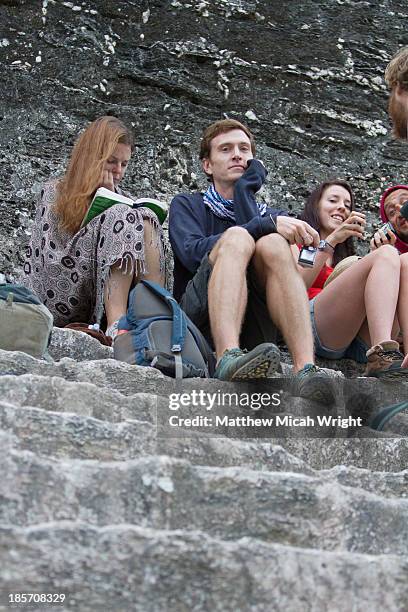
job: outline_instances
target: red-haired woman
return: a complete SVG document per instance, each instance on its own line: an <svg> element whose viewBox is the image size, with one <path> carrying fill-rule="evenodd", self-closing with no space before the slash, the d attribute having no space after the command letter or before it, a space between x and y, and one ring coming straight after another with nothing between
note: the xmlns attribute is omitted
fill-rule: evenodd
<svg viewBox="0 0 408 612"><path fill-rule="evenodd" d="M32 230L32 236L27 252L23 282L39 296L54 315L54 324L60 327L72 322L99 323L105 313L108 335L114 338L117 331L117 321L126 311L129 288L143 277L163 285L165 280L165 252L162 231L156 216L146 208L135 210L123 204L116 204L80 229L81 223L96 190L102 186L122 194L119 186L131 157L134 144L131 132L119 119L111 116L104 116L91 123L79 137L74 146L66 172L61 180L48 182L43 188Z"/></svg>

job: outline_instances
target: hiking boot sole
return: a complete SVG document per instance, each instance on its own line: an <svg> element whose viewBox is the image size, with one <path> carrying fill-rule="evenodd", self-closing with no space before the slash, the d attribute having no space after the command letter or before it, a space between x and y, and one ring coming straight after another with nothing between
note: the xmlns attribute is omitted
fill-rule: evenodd
<svg viewBox="0 0 408 612"><path fill-rule="evenodd" d="M393 370L389 370L374 372L368 374L364 374L364 377L373 377L382 380L397 380L403 378L408 379L408 368L397 368Z"/></svg>
<svg viewBox="0 0 408 612"><path fill-rule="evenodd" d="M264 379L269 377L278 370L280 363L280 350L275 346L269 346L265 351L257 355L237 369L231 377L230 381L257 379Z"/></svg>
<svg viewBox="0 0 408 612"><path fill-rule="evenodd" d="M318 376L314 376L309 379L304 381L303 388L299 386L299 382L295 386L295 390L293 395L300 397L303 399L319 403L326 406L330 406L335 404L335 396L333 388L333 380L327 377Z"/></svg>

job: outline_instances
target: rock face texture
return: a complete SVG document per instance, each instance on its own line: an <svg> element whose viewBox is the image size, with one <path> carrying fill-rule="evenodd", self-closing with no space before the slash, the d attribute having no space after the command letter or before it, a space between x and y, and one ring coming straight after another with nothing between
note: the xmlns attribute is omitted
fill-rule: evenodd
<svg viewBox="0 0 408 612"><path fill-rule="evenodd" d="M214 431L168 430L169 394L180 390L157 371L113 362L111 350L76 332L55 330L50 351L55 363L41 362L21 353L0 353L0 610L23 610L22 604L11 605L7 593L66 593L66 601L57 607L36 603L31 609L129 612L184 611L406 611L408 598L408 415L400 414L379 433L363 427L323 426L318 433L306 427L243 431L223 426ZM368 214L369 228L377 226L377 199L385 185L406 180L408 148L390 139L383 69L405 38L407 9L403 0L371 2L356 0L281 2L274 0L116 0L67 2L59 0L0 0L0 53L2 92L0 103L0 272L18 274L29 235L35 200L43 181L62 172L75 138L86 123L105 113L116 114L134 127L137 145L125 186L137 195L151 195L170 200L175 193L204 187L206 182L196 157L201 130L211 121L227 116L246 122L255 133L258 154L270 172L263 193L268 200L297 213L309 191L321 180L335 175L351 180L359 206ZM338 378L335 414L367 418L381 406L407 399L407 383L390 385ZM279 380L254 390L284 394L281 406L258 414L316 418L324 413L320 407L290 396ZM184 391L251 393L255 387L185 381ZM249 413L245 406L219 410L233 418ZM192 418L195 411L185 408L184 416Z"/></svg>
<svg viewBox="0 0 408 612"><path fill-rule="evenodd" d="M328 409L292 396L280 378L258 385L191 380L181 386L154 369L130 366L112 360L110 350L76 331L55 329L50 350L56 361L44 362L23 354L0 351L0 553L1 610L24 609L10 604L6 593L65 593L66 600L56 610L180 611L348 610L405 610L408 597L408 470L408 414L402 413L378 433L365 426L344 428L339 425L316 428L292 427L235 428L231 425L210 429L180 425L175 433L168 424L172 415L191 419L200 413L194 404L172 412L170 406L177 393L205 392L222 394L279 393L281 403L255 411L239 403L228 407L219 398L208 415L318 419L318 415L347 417L354 413L370 415L379 406L406 398L408 383L386 384L370 380L336 378L336 404Z"/></svg>
<svg viewBox="0 0 408 612"><path fill-rule="evenodd" d="M284 5L276 0L204 0L200 1L156 0L81 2L10 0L0 2L0 54L2 89L0 108L0 200L2 209L0 233L0 270L14 272L19 268L30 229L33 203L43 181L62 171L74 139L87 122L105 113L115 113L134 126L137 142L134 160L128 172L127 187L138 195L156 195L169 200L176 192L204 187L205 181L196 157L201 129L213 120L227 116L247 122L258 142L258 155L270 170L264 196L297 212L309 191L321 180L330 176L348 177L356 190L358 205L369 214L369 223L376 225L378 196L384 186L407 176L407 146L390 140L386 106L387 97L383 77L384 67L399 45L405 43L406 2L395 0L368 3L355 0L289 2Z"/></svg>

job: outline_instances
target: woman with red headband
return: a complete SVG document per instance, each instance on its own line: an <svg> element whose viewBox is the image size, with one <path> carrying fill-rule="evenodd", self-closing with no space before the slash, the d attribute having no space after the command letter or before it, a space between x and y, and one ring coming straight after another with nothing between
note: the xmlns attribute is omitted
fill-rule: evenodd
<svg viewBox="0 0 408 612"><path fill-rule="evenodd" d="M401 260L396 249L384 243L368 255L358 260L328 283L329 278L335 265L353 253L352 238L363 238L365 215L354 210L354 195L348 182L335 179L321 184L309 197L301 217L319 232L321 241L313 266L306 269L298 266L309 293L311 317L315 338L315 349L317 356L330 359L351 358L359 362L367 362L365 375L383 378L408 377L408 359L399 350L399 344L394 339L399 333L399 322L406 331L404 338L404 352L408 354L408 282L400 283ZM299 248L294 246L294 255L298 260Z"/></svg>

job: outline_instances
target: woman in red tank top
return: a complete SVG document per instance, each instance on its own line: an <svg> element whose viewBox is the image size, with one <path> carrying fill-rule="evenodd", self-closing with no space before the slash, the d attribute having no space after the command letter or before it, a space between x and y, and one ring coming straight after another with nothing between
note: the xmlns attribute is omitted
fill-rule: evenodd
<svg viewBox="0 0 408 612"><path fill-rule="evenodd" d="M354 209L354 195L348 182L336 179L322 183L309 197L301 217L319 232L322 242L316 255L313 267L308 268L298 267L308 290L315 341L316 354L322 357L336 359L347 357L363 362L368 361L365 375L380 377L408 377L408 291L399 288L408 286L408 278L405 280L397 250L389 245L382 246L354 263L325 286L325 282L337 264L346 257L354 253L353 238L363 239L365 216ZM398 343L394 339L398 334L400 325L404 331L404 355L400 352ZM293 253L297 263L300 248L293 246Z"/></svg>

